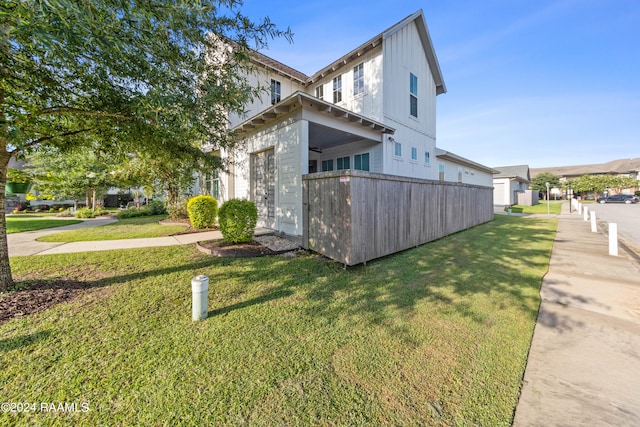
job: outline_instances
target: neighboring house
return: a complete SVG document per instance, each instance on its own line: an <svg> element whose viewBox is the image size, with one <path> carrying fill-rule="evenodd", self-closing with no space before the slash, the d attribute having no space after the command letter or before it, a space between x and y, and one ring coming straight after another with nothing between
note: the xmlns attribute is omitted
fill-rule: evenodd
<svg viewBox="0 0 640 427"><path fill-rule="evenodd" d="M532 168L531 171L532 178L543 173L551 173L559 176L561 182L585 175L603 175L626 176L632 177L639 181L637 188L623 190L623 193L631 194L640 188L640 158L626 159L615 160L607 163L586 165L550 167L546 168Z"/></svg>
<svg viewBox="0 0 640 427"><path fill-rule="evenodd" d="M303 180L324 172L352 170L417 179L468 184L491 188L493 170L436 147L436 96L447 92L423 14L421 9L384 31L311 76L306 75L260 53L254 53L253 58L257 71L249 77L255 85L261 84L271 88L270 94L257 99L245 108L249 111L244 117L230 116L230 129L243 140L233 153L222 151L217 155L233 159L229 174L213 172L203 175L199 192L212 194L222 202L231 198L252 199L258 207L259 217L258 225L280 231L291 236L303 236Z"/></svg>
<svg viewBox="0 0 640 427"><path fill-rule="evenodd" d="M493 176L493 180L494 194L493 192L494 205L499 206L504 206L518 204L526 204L524 203L519 203L519 195L525 193L531 181L529 167L526 165L520 165L516 166L507 166L495 167L496 172ZM537 196L534 201L537 202ZM535 204L532 200L531 204Z"/></svg>

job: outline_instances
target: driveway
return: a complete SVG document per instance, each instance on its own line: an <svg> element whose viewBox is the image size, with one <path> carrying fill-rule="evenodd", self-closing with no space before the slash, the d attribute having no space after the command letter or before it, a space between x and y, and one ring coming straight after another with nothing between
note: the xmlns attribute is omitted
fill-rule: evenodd
<svg viewBox="0 0 640 427"><path fill-rule="evenodd" d="M608 223L617 223L619 236L635 248L640 250L640 204L633 204L629 205L623 204L586 204L589 210L595 211L598 221L604 221Z"/></svg>

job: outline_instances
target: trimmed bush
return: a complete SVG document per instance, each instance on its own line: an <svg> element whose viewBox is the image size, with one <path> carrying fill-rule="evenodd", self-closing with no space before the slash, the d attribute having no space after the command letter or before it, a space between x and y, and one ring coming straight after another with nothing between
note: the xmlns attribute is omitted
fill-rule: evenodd
<svg viewBox="0 0 640 427"><path fill-rule="evenodd" d="M152 210L146 207L144 208L138 209L134 208L130 208L120 212L117 215L118 219L122 219L138 217L149 216L153 215Z"/></svg>
<svg viewBox="0 0 640 427"><path fill-rule="evenodd" d="M77 218L93 218L96 216L94 211L92 209L88 208L81 208L83 209L78 209L73 215Z"/></svg>
<svg viewBox="0 0 640 427"><path fill-rule="evenodd" d="M215 221L218 211L218 204L216 199L211 196L200 195L190 199L187 204L187 210L192 227L200 229L212 227L215 223Z"/></svg>
<svg viewBox="0 0 640 427"><path fill-rule="evenodd" d="M248 200L233 199L224 203L221 207L218 214L219 218L218 221L221 232L225 241L232 243L239 243L248 242L253 239L258 214L257 209L254 203Z"/></svg>

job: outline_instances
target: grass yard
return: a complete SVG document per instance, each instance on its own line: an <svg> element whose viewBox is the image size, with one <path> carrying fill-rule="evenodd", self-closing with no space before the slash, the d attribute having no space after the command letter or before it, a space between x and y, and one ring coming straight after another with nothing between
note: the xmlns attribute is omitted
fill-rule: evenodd
<svg viewBox="0 0 640 427"><path fill-rule="evenodd" d="M22 215L10 216L6 216L6 225L8 234L45 229L74 224L82 222L81 220L69 219L51 219L44 215L20 214Z"/></svg>
<svg viewBox="0 0 640 427"><path fill-rule="evenodd" d="M11 258L14 276L21 279L81 280L93 288L71 303L0 324L0 389L5 402L43 402L87 404L89 411L66 414L39 413L0 413L0 424L36 425L47 423L82 425L452 425L510 426L512 422L539 304L539 289L548 264L557 221L545 219L499 216L494 221L408 251L345 270L338 264L314 255L244 259L221 259L207 256L190 247L180 247ZM210 277L209 319L192 323L190 278L203 273Z"/></svg>
<svg viewBox="0 0 640 427"><path fill-rule="evenodd" d="M171 235L187 229L188 225L162 225L157 222L166 218L166 214L157 216L152 216L122 219L117 222L97 227L93 227L77 230L73 230L40 237L37 241L50 242L68 242L87 241L112 240L157 237L162 237Z"/></svg>
<svg viewBox="0 0 640 427"><path fill-rule="evenodd" d="M540 201L537 205L531 206L512 205L512 213L538 214L547 214L547 209L549 210L550 214L560 214L563 201L550 201L549 208L547 208L547 203L546 201ZM505 207L505 212L509 209Z"/></svg>

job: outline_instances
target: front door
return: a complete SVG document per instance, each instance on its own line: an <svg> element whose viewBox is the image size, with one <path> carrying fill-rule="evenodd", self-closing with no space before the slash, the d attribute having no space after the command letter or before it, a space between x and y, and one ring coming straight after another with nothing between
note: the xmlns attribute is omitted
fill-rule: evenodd
<svg viewBox="0 0 640 427"><path fill-rule="evenodd" d="M252 196L258 211L258 225L267 228L275 228L275 162L274 149L252 154Z"/></svg>

